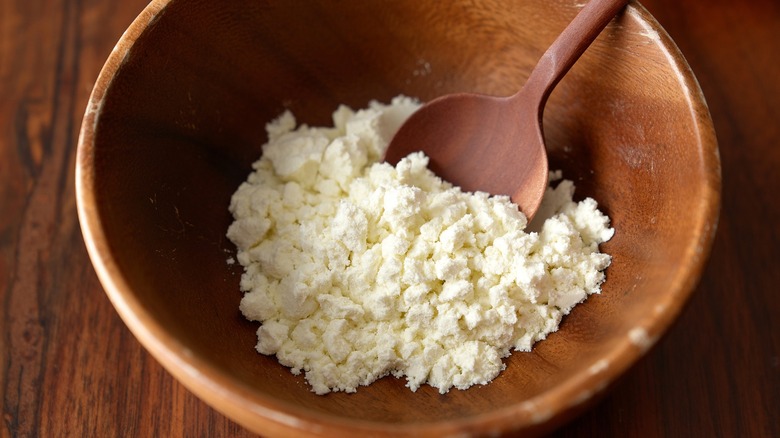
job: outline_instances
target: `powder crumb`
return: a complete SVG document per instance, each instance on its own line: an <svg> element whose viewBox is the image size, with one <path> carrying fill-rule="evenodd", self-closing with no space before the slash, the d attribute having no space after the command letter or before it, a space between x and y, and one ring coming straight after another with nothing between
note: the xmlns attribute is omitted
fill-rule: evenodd
<svg viewBox="0 0 780 438"><path fill-rule="evenodd" d="M557 329L562 317L589 295L599 292L611 256L600 253L597 246L615 233L593 199L573 203L574 185L555 171L538 215L526 230L526 218L507 197L464 192L435 176L428 168L428 157L414 152L394 166L379 161L390 139L406 118L420 106L415 100L400 95L388 105L372 101L368 108L355 111L342 105L333 115L333 128L299 126L289 111L267 125L268 140L251 174L232 197L230 208L235 220L226 233L238 248L237 261L245 268L240 285L245 294L239 307L246 318L259 322L257 352L275 357L295 374L303 373L316 394L338 391L352 392L387 375L405 379L412 392L426 383L445 393L451 388L465 389L475 384L486 385L506 367L503 361L513 350L525 351Z"/></svg>

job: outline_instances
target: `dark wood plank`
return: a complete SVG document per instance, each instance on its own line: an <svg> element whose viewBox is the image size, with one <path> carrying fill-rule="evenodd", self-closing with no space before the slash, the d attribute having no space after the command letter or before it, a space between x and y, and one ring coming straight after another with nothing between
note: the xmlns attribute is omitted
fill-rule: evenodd
<svg viewBox="0 0 780 438"><path fill-rule="evenodd" d="M206 406L180 385L145 352L123 324L105 296L87 257L78 223L73 185L75 149L81 118L95 78L119 36L147 2L135 1L83 1L49 2L5 1L0 8L0 78L0 119L2 123L0 157L0 291L2 295L0 321L3 330L0 381L3 420L1 436L248 436L241 428Z"/></svg>

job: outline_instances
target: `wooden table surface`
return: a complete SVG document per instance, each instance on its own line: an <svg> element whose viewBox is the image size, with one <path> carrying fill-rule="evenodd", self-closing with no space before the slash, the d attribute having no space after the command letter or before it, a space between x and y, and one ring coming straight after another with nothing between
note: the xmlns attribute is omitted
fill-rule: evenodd
<svg viewBox="0 0 780 438"><path fill-rule="evenodd" d="M145 4L145 0L1 0L0 7L0 303L0 383L3 420L0 436L251 436L248 432L204 404L180 385L141 347L119 318L106 297L87 256L77 219L74 190L74 162L79 126L93 82L117 39ZM615 386L603 402L558 432L560 436L676 436L780 437L780 201L780 3L776 0L644 0L644 4L671 34L699 79L711 111L719 141L723 171L722 215L710 260L693 298L667 336Z"/></svg>

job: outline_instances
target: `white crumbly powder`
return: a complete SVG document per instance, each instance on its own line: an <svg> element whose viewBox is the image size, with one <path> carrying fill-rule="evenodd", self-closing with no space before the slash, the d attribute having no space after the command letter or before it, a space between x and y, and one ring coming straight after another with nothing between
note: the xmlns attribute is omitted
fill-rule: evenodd
<svg viewBox="0 0 780 438"><path fill-rule="evenodd" d="M245 294L239 307L247 319L261 322L256 349L262 354L274 355L295 374L303 373L317 395L335 391L351 392L389 374L407 379L407 386L413 391L426 382L445 394L452 386L461 389L491 381L506 367L502 361L513 349L525 351L557 329L562 317L591 293L598 293L611 257L598 252L598 244L612 238L613 230L593 199L573 203L574 185L565 180L548 190L540 214L540 232L526 232L526 219L507 198L479 193L465 193L436 177L427 167L428 159L421 153L413 153L395 166L379 162L392 134L419 105L409 98L398 97L388 106L373 101L368 108L356 112L342 105L333 115L335 128L297 127L293 115L288 111L267 126L269 140L247 181L234 194L230 207L235 220L226 234L238 247L237 259L245 269L240 285Z"/></svg>

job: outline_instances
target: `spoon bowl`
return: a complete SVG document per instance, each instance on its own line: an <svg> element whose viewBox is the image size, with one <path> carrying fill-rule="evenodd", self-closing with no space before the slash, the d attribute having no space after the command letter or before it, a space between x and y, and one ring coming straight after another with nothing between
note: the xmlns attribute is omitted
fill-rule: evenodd
<svg viewBox="0 0 780 438"><path fill-rule="evenodd" d="M395 164L411 152L424 151L430 160L430 167L437 175L467 191L480 191L495 195L507 195L530 220L539 208L548 180L548 166L542 124L544 106L552 90L618 12L626 6L629 0L590 0L544 54L521 90L512 96L503 98L476 94L460 93L442 96L423 106L405 122L393 138L385 154L385 161Z"/></svg>
<svg viewBox="0 0 780 438"><path fill-rule="evenodd" d="M465 191L481 191L496 195L508 195L530 219L539 207L547 182L548 166L540 122L536 120L538 112L533 107L538 101L513 97L506 98L464 93L458 93L438 98L425 105L410 117L394 137L385 155L385 161L395 164L411 152L422 150L430 157L429 168L438 176L461 187Z"/></svg>

